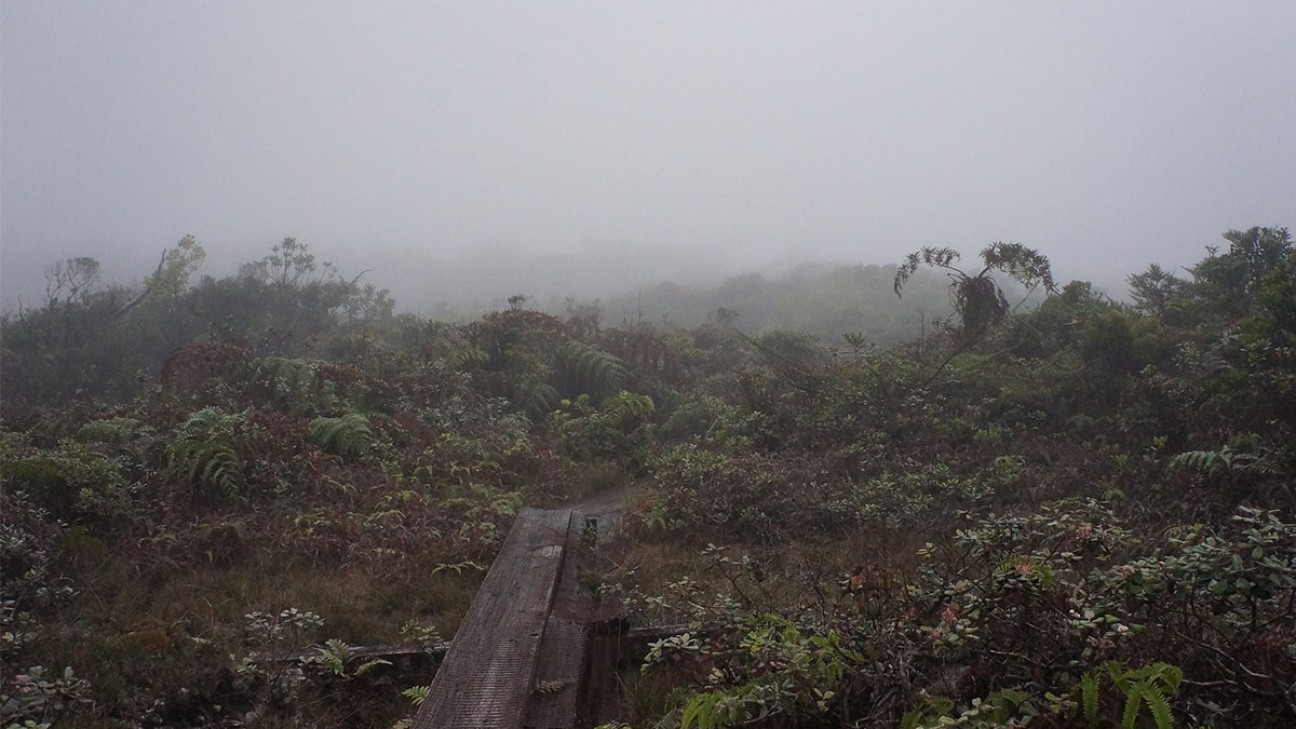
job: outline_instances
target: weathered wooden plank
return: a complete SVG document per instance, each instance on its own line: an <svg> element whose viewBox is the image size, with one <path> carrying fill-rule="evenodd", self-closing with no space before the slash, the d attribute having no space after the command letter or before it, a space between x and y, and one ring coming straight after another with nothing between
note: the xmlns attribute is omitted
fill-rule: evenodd
<svg viewBox="0 0 1296 729"><path fill-rule="evenodd" d="M414 722L416 729L467 729L488 728L511 729L521 726L534 683L539 649L563 564L571 511L546 511L523 508L475 598Z"/></svg>
<svg viewBox="0 0 1296 729"><path fill-rule="evenodd" d="M567 550L559 583L556 590L550 614L554 617L578 621L587 621L592 611L594 602L591 591L583 588L580 583L578 569L581 553L588 550L586 543L586 517L580 512L573 511L569 522L566 546Z"/></svg>
<svg viewBox="0 0 1296 729"><path fill-rule="evenodd" d="M625 720L626 716L619 695L619 682L617 677L622 658L622 637L626 626L624 605L615 596L602 596L592 601L586 621L590 631L586 673L577 725L590 727Z"/></svg>
<svg viewBox="0 0 1296 729"><path fill-rule="evenodd" d="M541 645L534 687L527 706L524 725L528 729L569 729L576 724L578 699L587 665L589 634L587 623L593 601L589 591L581 588L576 562L584 539L585 517L578 512L573 512L569 523L564 563Z"/></svg>
<svg viewBox="0 0 1296 729"><path fill-rule="evenodd" d="M585 623L551 616L547 623L540 650L540 658L533 688L527 703L524 725L527 729L570 729L576 725L578 701L587 664L589 628Z"/></svg>
<svg viewBox="0 0 1296 729"><path fill-rule="evenodd" d="M620 619L599 622L593 625L588 661L590 667L585 677L586 681L580 714L580 721L582 726L595 726L626 721L630 719L619 695L618 671L624 658L622 642L624 622Z"/></svg>

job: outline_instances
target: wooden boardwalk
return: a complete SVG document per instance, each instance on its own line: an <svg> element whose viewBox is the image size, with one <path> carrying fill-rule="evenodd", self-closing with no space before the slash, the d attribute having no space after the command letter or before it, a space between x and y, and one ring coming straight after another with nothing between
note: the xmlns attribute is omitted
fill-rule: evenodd
<svg viewBox="0 0 1296 729"><path fill-rule="evenodd" d="M430 687L429 693L414 721L416 729L448 728L553 729L593 726L607 717L608 686L618 657L614 646L622 625L619 612L602 609L578 582L577 555L589 533L584 515L571 510L543 510L523 508L477 594Z"/></svg>

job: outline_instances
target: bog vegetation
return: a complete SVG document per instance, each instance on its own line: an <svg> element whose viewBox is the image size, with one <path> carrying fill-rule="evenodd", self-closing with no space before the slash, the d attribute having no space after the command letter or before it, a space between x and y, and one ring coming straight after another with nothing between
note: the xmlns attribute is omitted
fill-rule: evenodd
<svg viewBox="0 0 1296 729"><path fill-rule="evenodd" d="M410 713L419 682L355 646L399 643L430 646L450 637L521 505L555 506L631 485L621 539L601 550L590 588L621 598L638 625L685 625L622 676L626 722L635 727L1050 727L1293 726L1296 716L1296 255L1287 229L1231 231L1183 276L1155 266L1129 277L1131 304L1114 301L1079 280L1058 286L1044 254L1017 244L993 244L979 252L924 248L896 267L824 272L824 280L893 306L829 320L787 298L778 304L811 325L742 330L743 305L720 303L710 320L670 325L637 318L609 326L589 304L556 316L513 305L462 325L398 315L385 291L340 274L292 238L230 278L193 280L204 253L192 237L171 248L141 287L103 285L93 258L51 265L47 302L3 317L3 428L0 432L3 726L392 726ZM953 307L943 320L907 318L922 290ZM883 345L877 318L914 323L906 342ZM283 657L307 645L321 646L304 662ZM737 281L733 301L759 283ZM1014 306L1031 289L1039 305Z"/></svg>

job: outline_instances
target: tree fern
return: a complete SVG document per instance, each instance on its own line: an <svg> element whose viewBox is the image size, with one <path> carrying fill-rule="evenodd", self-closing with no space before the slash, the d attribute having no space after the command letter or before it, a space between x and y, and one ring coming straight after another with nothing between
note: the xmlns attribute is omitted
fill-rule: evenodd
<svg viewBox="0 0 1296 729"><path fill-rule="evenodd" d="M243 416L225 413L212 406L192 413L177 430L168 450L168 469L174 474L183 476L191 486L211 489L227 498L235 498L244 491L245 478L235 447L235 431Z"/></svg>
<svg viewBox="0 0 1296 729"><path fill-rule="evenodd" d="M309 441L347 460L354 460L363 456L371 450L375 440L366 417L358 413L350 413L340 417L322 417L314 419L309 426Z"/></svg>

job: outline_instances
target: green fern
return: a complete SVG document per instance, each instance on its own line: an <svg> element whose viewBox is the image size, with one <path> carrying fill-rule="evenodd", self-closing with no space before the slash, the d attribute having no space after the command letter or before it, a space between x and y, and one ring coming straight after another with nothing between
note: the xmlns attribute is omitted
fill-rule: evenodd
<svg viewBox="0 0 1296 729"><path fill-rule="evenodd" d="M346 460L354 460L364 456L371 450L374 442L374 437L366 417L358 413L350 413L339 417L323 417L314 419L309 426L309 440L329 452L336 454Z"/></svg>
<svg viewBox="0 0 1296 729"><path fill-rule="evenodd" d="M352 664L356 662L357 656L354 649L339 639L328 639L320 650L319 654L311 659L310 663L319 667L323 672L339 678L352 678L360 676L380 666L392 664L384 659L374 659L366 661L352 668Z"/></svg>
<svg viewBox="0 0 1296 729"><path fill-rule="evenodd" d="M928 696L923 706L910 710L903 715L900 725L901 729L918 729L929 724L938 723L941 717L945 717L954 712L956 705L953 700L941 695Z"/></svg>
<svg viewBox="0 0 1296 729"><path fill-rule="evenodd" d="M1173 723L1171 708L1162 690L1154 685L1146 685L1141 688L1141 693L1156 724L1159 729L1169 729Z"/></svg>
<svg viewBox="0 0 1296 729"><path fill-rule="evenodd" d="M411 687L402 691L400 695L411 701L415 707L421 707L426 700L430 693L430 686L425 684ZM413 719L408 717L398 721L392 725L391 729L411 729L414 725Z"/></svg>
<svg viewBox="0 0 1296 729"><path fill-rule="evenodd" d="M716 729L725 725L725 719L719 710L722 700L727 697L722 691L713 691L700 693L692 698L685 706L682 713L680 725L682 729L688 729L696 723L697 729Z"/></svg>
<svg viewBox="0 0 1296 729"><path fill-rule="evenodd" d="M623 390L605 400L601 408L602 413L617 425L644 421L652 417L656 409L650 396L631 392Z"/></svg>
<svg viewBox="0 0 1296 729"><path fill-rule="evenodd" d="M1226 444L1218 450L1205 450L1189 451L1181 453L1172 458L1170 462L1172 466L1188 468L1206 474L1246 468L1254 463L1258 459L1254 454L1235 452Z"/></svg>
<svg viewBox="0 0 1296 729"><path fill-rule="evenodd" d="M569 396L585 393L613 392L622 388L630 380L630 374L623 361L599 348L576 340L567 340L557 347L553 356L553 364L561 384L560 391Z"/></svg>
<svg viewBox="0 0 1296 729"><path fill-rule="evenodd" d="M252 380L268 389L271 395L291 395L303 389L314 381L318 373L318 363L310 360L280 357L266 357L256 361L252 367Z"/></svg>
<svg viewBox="0 0 1296 729"><path fill-rule="evenodd" d="M484 366L491 360L489 355L483 348L473 345L467 345L457 349L449 356L449 363L456 369L464 371L473 370Z"/></svg>
<svg viewBox="0 0 1296 729"><path fill-rule="evenodd" d="M75 438L81 442L103 443L111 445L122 446L132 442L144 430L144 426L138 419L121 417L92 421L87 423L80 428Z"/></svg>
<svg viewBox="0 0 1296 729"><path fill-rule="evenodd" d="M235 446L235 430L242 421L242 416L225 413L212 406L192 413L178 429L168 451L168 469L171 473L183 476L191 486L209 488L228 498L235 498L244 491L245 479Z"/></svg>
<svg viewBox="0 0 1296 729"><path fill-rule="evenodd" d="M252 368L252 381L259 391L260 396L280 410L289 414L301 416L337 408L339 400L335 384L325 379L320 370L321 362L314 360L278 357L267 357L257 361Z"/></svg>
<svg viewBox="0 0 1296 729"><path fill-rule="evenodd" d="M430 690L430 686L424 685L419 685L407 689L401 692L402 696L410 700L414 706L421 706L429 695Z"/></svg>
<svg viewBox="0 0 1296 729"><path fill-rule="evenodd" d="M1096 725L1098 706L1098 680L1092 673L1087 673L1082 677L1080 685L1081 689L1081 703L1084 717L1087 725L1092 726Z"/></svg>
<svg viewBox="0 0 1296 729"><path fill-rule="evenodd" d="M310 661L327 672L337 676L345 676L347 664L355 657L352 649L342 641L335 639L328 639L319 654Z"/></svg>
<svg viewBox="0 0 1296 729"><path fill-rule="evenodd" d="M521 397L521 403L531 417L538 421L558 407L560 402L560 396L556 388L545 382L534 382L523 386L523 393Z"/></svg>
<svg viewBox="0 0 1296 729"><path fill-rule="evenodd" d="M1142 706L1146 704L1157 729L1170 729L1173 725L1173 716L1167 697L1176 695L1182 678L1182 670L1175 666L1162 662L1155 662L1136 669L1126 669L1120 662L1110 661L1107 665L1108 672L1114 684L1124 695L1126 699L1122 716L1122 729L1134 729Z"/></svg>

